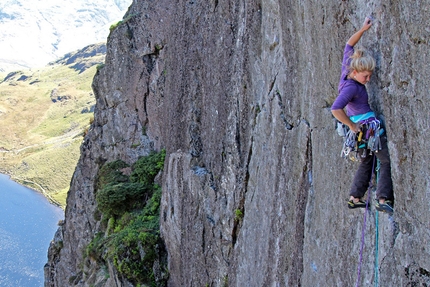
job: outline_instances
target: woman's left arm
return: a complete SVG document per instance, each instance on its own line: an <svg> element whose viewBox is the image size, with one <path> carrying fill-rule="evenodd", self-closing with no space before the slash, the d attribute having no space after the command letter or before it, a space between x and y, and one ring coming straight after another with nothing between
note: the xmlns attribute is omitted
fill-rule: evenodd
<svg viewBox="0 0 430 287"><path fill-rule="evenodd" d="M372 21L370 18L366 17L365 21L362 26L361 29L352 35L347 42L347 44L353 47L354 47L361 38L365 31L367 31L372 25Z"/></svg>

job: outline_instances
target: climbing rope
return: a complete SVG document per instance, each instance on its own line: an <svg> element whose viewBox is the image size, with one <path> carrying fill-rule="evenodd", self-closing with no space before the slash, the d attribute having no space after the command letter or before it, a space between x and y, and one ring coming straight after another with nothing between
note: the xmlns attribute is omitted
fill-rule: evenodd
<svg viewBox="0 0 430 287"><path fill-rule="evenodd" d="M378 287L379 283L379 257L378 259L379 253L379 218L379 212L380 211L376 210L375 217L375 253L374 272L374 287ZM377 159L377 163L376 172L377 176L376 177L376 184L379 180L379 177L380 163L379 159Z"/></svg>
<svg viewBox="0 0 430 287"><path fill-rule="evenodd" d="M378 287L379 283L378 284L379 277L378 279L379 271L379 261L378 256L379 250L378 246L379 242L379 229L378 225L379 225L378 215L379 211L376 210L375 219L375 257L374 276L374 286L377 287Z"/></svg>
<svg viewBox="0 0 430 287"><path fill-rule="evenodd" d="M373 186L372 182L373 176L373 171L375 167L376 155L373 160L372 169L372 175L370 179L369 186L367 193L368 193L367 198L365 211L364 215L362 231L361 242L360 255L357 273L357 276L356 287L358 287L360 282L363 253L365 240L365 230L367 218L367 213L369 205L370 196L370 192Z"/></svg>
<svg viewBox="0 0 430 287"><path fill-rule="evenodd" d="M341 157L348 158L352 161L360 161L361 158L365 158L368 152L375 154L381 150L382 146L380 136L384 133L384 129L381 126L381 122L372 116L371 118L360 121L361 128L360 132L355 133L350 130L343 124L339 122L337 124L337 130L339 135L343 137L344 141L341 152ZM358 287L360 282L363 254L365 239L365 231L367 219L367 213L369 209L370 194L373 186L374 169L377 173L376 180L376 184L379 179L380 160L379 162L374 155L372 167L372 174L370 179L363 223L361 241L360 256L357 273L356 287ZM379 215L376 209L375 220L375 247L374 286L378 287L379 263L378 255L379 251L378 245L379 237L379 224L378 219ZM375 161L377 161L377 165L375 170ZM362 155L358 154L361 149Z"/></svg>

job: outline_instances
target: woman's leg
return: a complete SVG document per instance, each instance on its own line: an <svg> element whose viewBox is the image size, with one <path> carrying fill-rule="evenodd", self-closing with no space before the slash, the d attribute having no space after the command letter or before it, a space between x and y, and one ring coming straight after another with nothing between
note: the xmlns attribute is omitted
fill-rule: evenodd
<svg viewBox="0 0 430 287"><path fill-rule="evenodd" d="M363 197L366 192L368 187L369 187L369 182L371 178L372 173L372 169L374 165L373 161L374 157L373 155L370 155L368 150L366 151L367 155L367 156L363 158L361 158L361 162L357 171L354 177L354 179L351 187L350 196L354 197L355 198L359 198Z"/></svg>
<svg viewBox="0 0 430 287"><path fill-rule="evenodd" d="M376 193L377 199L385 199L393 201L394 200L393 189L393 185L391 175L391 171L390 158L387 143L387 136L381 136L381 144L382 148L376 155L380 162L379 179L378 177L377 189Z"/></svg>

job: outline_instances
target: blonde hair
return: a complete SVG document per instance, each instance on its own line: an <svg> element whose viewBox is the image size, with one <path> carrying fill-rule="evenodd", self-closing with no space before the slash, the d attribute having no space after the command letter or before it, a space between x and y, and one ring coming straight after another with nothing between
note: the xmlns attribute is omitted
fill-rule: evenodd
<svg viewBox="0 0 430 287"><path fill-rule="evenodd" d="M368 54L365 50L361 49L356 49L353 54L354 55L350 56L351 61L349 67L350 72L354 71L359 72L370 71L372 72L375 68L376 64L374 58Z"/></svg>

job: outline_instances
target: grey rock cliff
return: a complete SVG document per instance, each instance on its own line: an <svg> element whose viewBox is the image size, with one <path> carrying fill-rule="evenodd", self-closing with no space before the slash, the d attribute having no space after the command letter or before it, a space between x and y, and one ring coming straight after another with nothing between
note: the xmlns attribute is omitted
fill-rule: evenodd
<svg viewBox="0 0 430 287"><path fill-rule="evenodd" d="M131 163L151 149L166 148L161 215L161 232L167 248L170 278L168 286L351 286L356 282L359 268L363 287L372 285L376 275L382 286L425 286L430 284L429 169L426 157L430 144L425 135L428 128L429 75L428 68L430 1L369 1L366 5L359 1L190 1L134 1L123 22L109 35L105 67L94 78L94 89L97 99L94 124L82 144L81 157L71 184L65 221L51 247L46 272L46 286L129 286L127 282L118 276L112 266L108 267L109 279L101 280L96 262L84 262L82 251L101 226L95 215L94 180L101 163L118 159ZM340 158L341 139L335 134L330 106L336 95L343 46L349 36L359 28L364 18L370 14L375 18L375 24L359 44L369 49L376 58L378 67L368 87L373 108L385 117L388 135L396 200L394 217L379 213L379 243L375 244L375 211L373 206L367 215L362 261L360 253L364 211L346 209L349 185L357 166ZM379 251L375 262L375 248Z"/></svg>

